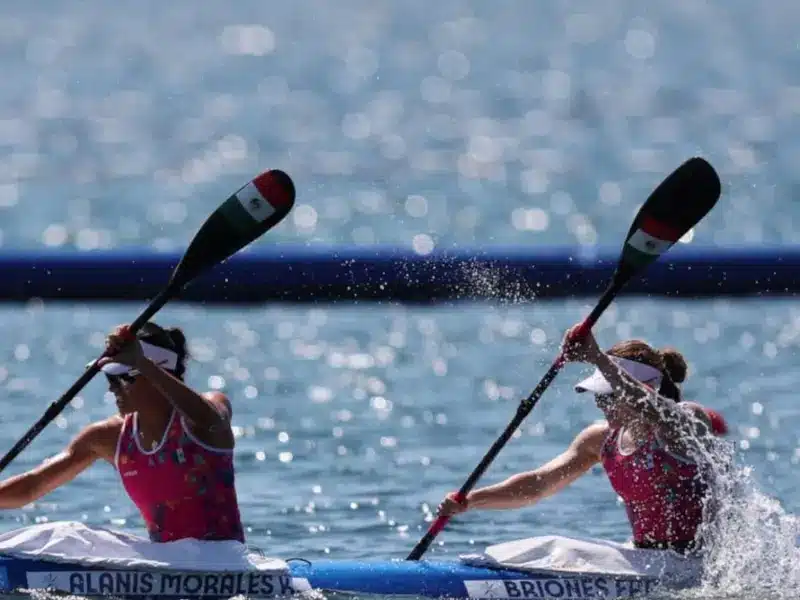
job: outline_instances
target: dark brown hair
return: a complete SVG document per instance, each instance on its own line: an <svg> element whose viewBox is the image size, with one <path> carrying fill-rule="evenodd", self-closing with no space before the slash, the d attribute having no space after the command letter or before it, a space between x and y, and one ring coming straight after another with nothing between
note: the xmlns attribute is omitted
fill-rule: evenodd
<svg viewBox="0 0 800 600"><path fill-rule="evenodd" d="M637 339L632 339L619 342L606 351L609 355L627 359L651 366L661 371L664 376L658 393L677 401L682 400L680 390L677 385L683 382L687 376L688 366L686 360L680 352L673 348L655 349L645 342Z"/></svg>
<svg viewBox="0 0 800 600"><path fill-rule="evenodd" d="M180 328L163 328L153 322L147 322L139 331L137 336L140 340L156 346L174 351L178 354L178 361L174 373L179 379L183 379L186 368L186 361L188 357L187 345L185 336L183 332Z"/></svg>

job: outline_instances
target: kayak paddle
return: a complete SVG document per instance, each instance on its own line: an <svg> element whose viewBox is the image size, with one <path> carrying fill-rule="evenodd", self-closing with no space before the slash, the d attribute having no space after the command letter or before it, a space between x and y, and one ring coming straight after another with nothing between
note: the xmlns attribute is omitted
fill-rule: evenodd
<svg viewBox="0 0 800 600"><path fill-rule="evenodd" d="M714 168L702 158L694 157L685 162L667 177L650 195L638 212L627 234L616 269L606 290L593 310L581 324L578 335L586 335L625 285L668 250L715 206L721 194L721 182ZM456 495L458 501L463 502L474 486L536 404L566 362L560 353L532 393L521 402L513 419L480 462ZM424 536L408 555L407 560L419 560L448 522L449 517L440 515L434 521Z"/></svg>
<svg viewBox="0 0 800 600"><path fill-rule="evenodd" d="M259 175L228 198L208 217L192 240L165 287L129 327L130 336L134 336L148 320L197 276L225 260L275 226L291 211L295 200L295 186L290 176L281 170L269 170ZM107 355L103 353L59 399L50 405L40 420L34 424L0 461L0 472L6 468L35 438L44 428L58 416L71 401L99 371L98 361Z"/></svg>

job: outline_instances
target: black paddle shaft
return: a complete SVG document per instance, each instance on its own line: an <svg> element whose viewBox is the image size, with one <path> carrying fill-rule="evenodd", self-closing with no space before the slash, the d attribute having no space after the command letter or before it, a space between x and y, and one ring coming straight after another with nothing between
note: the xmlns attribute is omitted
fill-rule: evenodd
<svg viewBox="0 0 800 600"><path fill-rule="evenodd" d="M129 333L134 336L161 308L195 278L205 271L224 261L282 221L294 206L296 192L294 182L288 174L277 168L263 173L252 180L227 199L207 218L193 238L163 291L159 293L129 327ZM0 461L0 473L34 440L48 424L54 420L99 371L98 361L107 356L104 352L59 399L51 404L42 416L11 449Z"/></svg>
<svg viewBox="0 0 800 600"><path fill-rule="evenodd" d="M721 182L715 170L704 158L692 157L667 176L653 191L639 210L627 234L616 269L607 289L578 331L579 335L588 333L602 314L629 280L643 270L671 247L715 206L721 194ZM564 365L564 357L560 352L553 364L530 395L521 402L514 417L455 496L460 503L466 501L467 495L528 415ZM406 559L418 561L445 526L450 517L439 515Z"/></svg>
<svg viewBox="0 0 800 600"><path fill-rule="evenodd" d="M555 379L566 362L560 353L533 391L519 404L515 415L501 434L493 444L459 490L457 496L465 500L467 496L536 405L544 393ZM588 333L631 277L632 273L618 271L596 306L581 325L581 331ZM440 516L408 555L407 560L418 560L428 549L430 545L443 528L448 519Z"/></svg>
<svg viewBox="0 0 800 600"><path fill-rule="evenodd" d="M515 416L472 473L460 490L461 495L466 496L471 490L511 437L522 422L530 413L563 367L565 363L563 356L559 355L534 389L519 405ZM581 325L581 330L588 333L630 278L630 277L617 276L606 290L596 306Z"/></svg>

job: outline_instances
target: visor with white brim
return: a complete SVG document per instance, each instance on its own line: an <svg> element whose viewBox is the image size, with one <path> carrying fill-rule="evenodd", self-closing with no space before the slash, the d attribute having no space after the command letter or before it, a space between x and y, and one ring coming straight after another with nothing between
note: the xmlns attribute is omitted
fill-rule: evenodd
<svg viewBox="0 0 800 600"><path fill-rule="evenodd" d="M143 355L159 367L173 372L177 367L179 357L177 353L171 350L142 341L139 341ZM110 362L101 367L102 372L108 375L139 375L138 371L129 365L115 362ZM87 368L95 363L87 363Z"/></svg>
<svg viewBox="0 0 800 600"><path fill-rule="evenodd" d="M656 390L660 388L663 375L661 371L654 367L638 362L623 358L612 356L608 357L632 377ZM591 392L595 394L610 394L614 391L612 387L604 377L598 368L592 375L575 385L575 391L579 393L587 392Z"/></svg>

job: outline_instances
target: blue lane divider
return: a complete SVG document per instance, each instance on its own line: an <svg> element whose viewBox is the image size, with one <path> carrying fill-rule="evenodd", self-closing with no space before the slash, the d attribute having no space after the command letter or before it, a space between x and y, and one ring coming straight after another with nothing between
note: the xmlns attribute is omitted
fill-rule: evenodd
<svg viewBox="0 0 800 600"><path fill-rule="evenodd" d="M483 299L519 301L544 298L597 295L605 287L615 267L619 248L595 249L524 247L466 247L438 250L424 257L406 248L379 246L314 246L258 246L241 253L194 281L180 297L184 301L218 303L294 302L372 300L407 302ZM0 254L0 301L24 301L35 297L47 300L142 301L153 297L165 284L182 254L147 251L119 250L111 251L7 251ZM657 295L687 298L717 296L792 294L800 291L800 247L729 248L677 246L627 287L624 294Z"/></svg>

